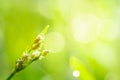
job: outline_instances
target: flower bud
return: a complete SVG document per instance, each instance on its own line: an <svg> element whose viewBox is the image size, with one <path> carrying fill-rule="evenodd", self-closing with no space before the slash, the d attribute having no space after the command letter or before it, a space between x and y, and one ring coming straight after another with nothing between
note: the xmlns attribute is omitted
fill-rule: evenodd
<svg viewBox="0 0 120 80"><path fill-rule="evenodd" d="M31 58L39 57L40 53L37 49L36 51L35 51L31 54Z"/></svg>
<svg viewBox="0 0 120 80"><path fill-rule="evenodd" d="M42 42L37 42L39 43L34 43L31 48L32 49L34 50L39 48L41 43Z"/></svg>
<svg viewBox="0 0 120 80"><path fill-rule="evenodd" d="M43 50L42 55L42 56L46 56L50 51L48 50Z"/></svg>
<svg viewBox="0 0 120 80"><path fill-rule="evenodd" d="M42 34L39 34L34 41L33 44L35 44L39 42L41 42L45 39L44 38Z"/></svg>

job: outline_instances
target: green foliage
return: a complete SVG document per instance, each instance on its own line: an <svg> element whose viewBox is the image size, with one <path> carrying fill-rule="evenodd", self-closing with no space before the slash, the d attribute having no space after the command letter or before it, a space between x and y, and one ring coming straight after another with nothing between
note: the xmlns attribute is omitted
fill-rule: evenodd
<svg viewBox="0 0 120 80"><path fill-rule="evenodd" d="M43 42L44 39L43 34L44 36L47 31L48 27L48 25L36 38L33 43L31 47L23 53L23 54L16 62L14 71L11 73L7 79L8 80L9 80L17 73L25 68L30 64L35 61L39 59L41 60L42 59L49 53L49 50L46 50L42 47L44 47Z"/></svg>
<svg viewBox="0 0 120 80"><path fill-rule="evenodd" d="M80 79L85 80L96 80L92 75L91 73L90 75L90 73L84 65L80 60L74 57L71 57L70 59L70 63L73 69L74 70L78 70L80 73L79 79L82 80Z"/></svg>
<svg viewBox="0 0 120 80"><path fill-rule="evenodd" d="M120 59L120 47L119 43L120 39L119 33L120 35L120 25L119 21L120 17L119 15L120 1L118 0L0 0L0 80L5 80L13 69L16 59L19 63L19 58L22 58L24 55L21 56L21 53L30 53L24 63L29 63L29 59L34 51L40 43L37 38L34 43L33 41L35 36L43 29L42 34L43 38L45 35L46 40L43 39L44 46L40 52L47 49L51 49L51 54L46 56L47 57L40 61L39 60L33 63L28 67L14 76L14 80L74 80L78 79L85 80L120 80L120 63L119 65ZM48 34L44 35L49 27L43 28L48 24L51 26L49 30ZM77 70L75 74L79 72L79 77L76 78L73 74ZM30 60L30 62L35 60L36 59ZM31 44L31 46L28 45ZM72 66L72 71L71 69Z"/></svg>

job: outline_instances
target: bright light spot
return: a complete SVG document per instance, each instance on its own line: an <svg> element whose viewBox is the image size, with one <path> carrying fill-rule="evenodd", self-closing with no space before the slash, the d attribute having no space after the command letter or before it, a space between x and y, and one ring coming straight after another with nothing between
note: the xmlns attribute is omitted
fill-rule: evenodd
<svg viewBox="0 0 120 80"><path fill-rule="evenodd" d="M80 72L78 70L74 70L76 71L73 71L73 76L75 77L79 77L80 76Z"/></svg>
<svg viewBox="0 0 120 80"><path fill-rule="evenodd" d="M117 66L118 64L118 60L115 53L116 53L114 49L109 45L107 45L99 42L95 44L97 45L94 46L93 55L94 57L97 61L108 69L110 69Z"/></svg>
<svg viewBox="0 0 120 80"><path fill-rule="evenodd" d="M86 14L82 15L84 14L74 17L72 22L74 34L76 40L84 43L90 42L96 40L97 32L99 26L99 30L100 28L99 24L98 26L99 22L99 21L97 17L91 14L88 14L84 15Z"/></svg>
<svg viewBox="0 0 120 80"><path fill-rule="evenodd" d="M31 54L38 55L41 53L37 50L35 51Z"/></svg>
<svg viewBox="0 0 120 80"><path fill-rule="evenodd" d="M100 35L99 36L104 39L107 40L112 40L116 39L119 35L119 26L115 21L107 19L106 19L102 21L101 20L100 26L102 26L100 33Z"/></svg>
<svg viewBox="0 0 120 80"><path fill-rule="evenodd" d="M46 48L50 49L52 53L55 53L60 51L64 48L65 42L64 43L64 38L60 33L56 32L52 32L46 35L46 42L45 40L46 44Z"/></svg>

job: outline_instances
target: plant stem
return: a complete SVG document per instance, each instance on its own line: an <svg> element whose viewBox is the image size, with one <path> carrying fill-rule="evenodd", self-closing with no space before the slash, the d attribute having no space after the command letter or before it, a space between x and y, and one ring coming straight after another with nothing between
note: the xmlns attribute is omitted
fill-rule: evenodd
<svg viewBox="0 0 120 80"><path fill-rule="evenodd" d="M16 73L15 69L9 76L6 80L11 80L12 78Z"/></svg>

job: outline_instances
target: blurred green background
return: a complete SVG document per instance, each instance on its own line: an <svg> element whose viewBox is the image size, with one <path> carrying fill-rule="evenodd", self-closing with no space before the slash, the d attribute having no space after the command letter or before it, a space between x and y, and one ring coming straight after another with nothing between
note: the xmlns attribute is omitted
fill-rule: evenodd
<svg viewBox="0 0 120 80"><path fill-rule="evenodd" d="M120 38L120 21L119 23L120 17L120 0L0 0L0 80L5 80L12 71L14 67L16 61L22 54L25 49L29 47L34 39L41 31L45 26L49 24L50 26L49 30L46 36L46 48L51 50L52 52L46 56L46 58L40 61L37 61L33 63L28 67L24 70L20 72L13 77L13 80L120 80L120 42L119 44Z"/></svg>

